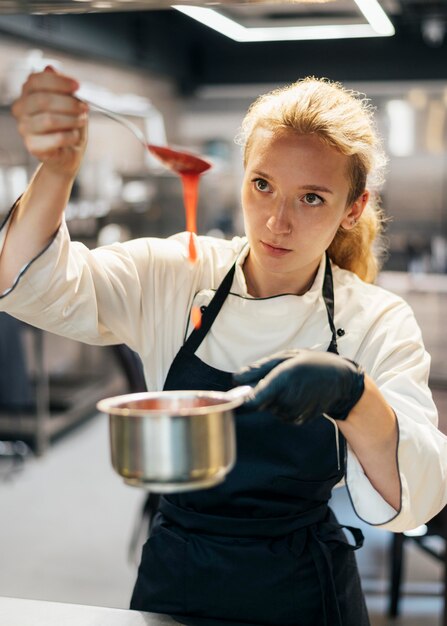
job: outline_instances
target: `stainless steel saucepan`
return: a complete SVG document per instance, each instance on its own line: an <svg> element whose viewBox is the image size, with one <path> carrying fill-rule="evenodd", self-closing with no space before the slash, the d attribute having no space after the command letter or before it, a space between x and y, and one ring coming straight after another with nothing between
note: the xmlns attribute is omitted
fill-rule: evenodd
<svg viewBox="0 0 447 626"><path fill-rule="evenodd" d="M251 386L235 387L228 392L206 391L171 391L130 394L105 399L96 404L99 410L109 415L110 441L112 466L127 484L146 488L155 492L166 493L208 488L221 482L234 465L236 458L234 415L233 410L242 404L252 391Z"/></svg>

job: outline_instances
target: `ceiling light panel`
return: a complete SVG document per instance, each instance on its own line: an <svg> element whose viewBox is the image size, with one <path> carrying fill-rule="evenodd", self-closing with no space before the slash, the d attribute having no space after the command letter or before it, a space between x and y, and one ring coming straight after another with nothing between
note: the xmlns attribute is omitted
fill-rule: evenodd
<svg viewBox="0 0 447 626"><path fill-rule="evenodd" d="M255 2L236 5L230 4L221 5L217 10L201 6L174 5L174 8L205 25L238 42L275 41L352 38L390 36L394 34L394 28L387 15L377 0L342 0L331 3L319 3L301 2L275 3Z"/></svg>
<svg viewBox="0 0 447 626"><path fill-rule="evenodd" d="M382 6L389 8L394 0L366 0L192 0L192 5L186 0L177 0L175 8L215 30L239 42L326 39L389 36L394 34L394 29ZM166 0L0 0L0 13L83 13L87 12L143 10L170 8L172 1Z"/></svg>

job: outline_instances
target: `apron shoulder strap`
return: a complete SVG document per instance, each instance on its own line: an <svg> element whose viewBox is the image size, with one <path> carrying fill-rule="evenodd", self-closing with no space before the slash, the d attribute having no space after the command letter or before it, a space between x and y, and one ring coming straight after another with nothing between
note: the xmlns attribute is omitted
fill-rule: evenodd
<svg viewBox="0 0 447 626"><path fill-rule="evenodd" d="M225 301L230 291L235 272L236 262L234 262L216 291L214 296L209 304L203 312L200 327L193 330L182 347L190 353L195 353L211 327ZM330 260L328 253L326 251L326 262L325 273L322 292L327 312L328 321L332 335L331 341L327 350L334 353L338 354L337 335L334 323L334 296L333 279Z"/></svg>
<svg viewBox="0 0 447 626"><path fill-rule="evenodd" d="M326 308L328 321L332 335L331 341L327 349L328 352L338 354L337 335L334 323L334 294L333 279L330 260L328 252L326 250L326 262L324 279L322 293Z"/></svg>
<svg viewBox="0 0 447 626"><path fill-rule="evenodd" d="M184 343L183 348L193 353L197 350L211 327L220 310L224 303L226 298L230 291L235 272L236 262L230 267L230 269L216 291L216 292L209 304L202 313L201 324L199 328L194 329Z"/></svg>

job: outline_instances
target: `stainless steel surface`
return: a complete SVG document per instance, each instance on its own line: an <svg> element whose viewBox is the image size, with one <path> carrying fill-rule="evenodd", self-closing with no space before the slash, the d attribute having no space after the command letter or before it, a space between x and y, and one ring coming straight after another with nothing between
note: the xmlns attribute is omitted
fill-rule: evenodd
<svg viewBox="0 0 447 626"><path fill-rule="evenodd" d="M136 611L53 602L14 598L0 597L0 624L10 626L70 626L171 626L179 623L166 615Z"/></svg>
<svg viewBox="0 0 447 626"><path fill-rule="evenodd" d="M170 8L171 4L165 0L108 0L105 2L101 0L1 0L0 5L0 13L10 14L23 13L81 13L107 11L123 11L144 10L166 8Z"/></svg>
<svg viewBox="0 0 447 626"><path fill-rule="evenodd" d="M173 3L166 0L0 0L0 13L34 12L49 13L77 13L146 10L171 7ZM223 0L219 1L207 0L180 0L175 2L176 5L212 6L221 5L265 5L269 12L279 14L302 14L309 23L316 19L326 19L326 16L330 15L334 23L342 23L350 14L359 14L359 9L355 0L294 0L294 2L278 2L274 0ZM400 6L404 7L408 5L409 0L380 0L380 5L388 12L399 12ZM430 4L423 0L411 0L411 5L414 11L423 3ZM439 5L438 14L443 10Z"/></svg>
<svg viewBox="0 0 447 626"><path fill-rule="evenodd" d="M179 391L139 393L105 399L98 403L98 410L109 414L111 460L115 470L128 484L149 489L156 492L166 493L206 488L220 483L235 464L236 456L235 433L233 409L242 404L251 391L251 387L242 387L230 392Z"/></svg>
<svg viewBox="0 0 447 626"><path fill-rule="evenodd" d="M0 13L77 13L145 10L171 8L172 3L167 0L0 0ZM240 3L236 0L225 0L221 2L213 2L213 0L178 0L175 5L216 6L216 4L235 5ZM342 0L342 9L353 6L353 0ZM271 0L255 0L258 4L275 5ZM254 0L242 0L247 3L252 3ZM302 0L304 8L309 3ZM335 2L328 3L333 6ZM289 4L287 6L294 7Z"/></svg>

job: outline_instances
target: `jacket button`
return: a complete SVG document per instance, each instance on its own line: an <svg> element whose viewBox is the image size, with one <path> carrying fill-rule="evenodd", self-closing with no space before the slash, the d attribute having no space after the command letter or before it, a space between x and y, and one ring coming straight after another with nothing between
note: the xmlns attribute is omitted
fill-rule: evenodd
<svg viewBox="0 0 447 626"><path fill-rule="evenodd" d="M345 330L343 328L339 328L338 330L337 328L337 332L336 330L338 336L341 337L345 335Z"/></svg>

